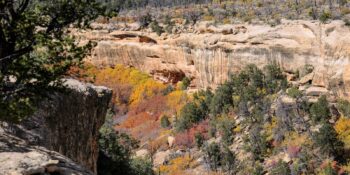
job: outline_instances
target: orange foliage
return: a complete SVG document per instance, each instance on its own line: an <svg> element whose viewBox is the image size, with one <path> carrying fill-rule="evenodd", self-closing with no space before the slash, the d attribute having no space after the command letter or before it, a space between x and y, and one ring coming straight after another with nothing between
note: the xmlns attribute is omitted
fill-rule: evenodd
<svg viewBox="0 0 350 175"><path fill-rule="evenodd" d="M131 116L129 116L120 126L124 128L130 129L142 124L151 120L151 121L155 121L156 119L157 118L153 115L150 115L150 114L146 112L144 112Z"/></svg>
<svg viewBox="0 0 350 175"><path fill-rule="evenodd" d="M129 113L129 115L133 115L137 114L141 112L145 112L152 113L152 115L156 115L159 116L164 112L167 110L166 101L166 97L164 96L158 95L153 97L152 97L148 100L144 100L134 107L132 109Z"/></svg>
<svg viewBox="0 0 350 175"><path fill-rule="evenodd" d="M126 67L122 65L117 65L114 67L100 69L90 64L86 63L83 70L77 67L71 70L70 74L75 77L83 77L80 79L87 81L93 81L97 85L107 86L113 90L113 103L118 116L122 116L126 115L126 117L121 117L119 125L114 128L130 133L134 137L143 141L156 138L162 130L158 121L162 115L173 115L180 111L183 106L187 101L187 96L185 92L179 90L171 92L167 95L163 95L164 90L167 89L165 85L152 79L149 75L134 68Z"/></svg>
<svg viewBox="0 0 350 175"><path fill-rule="evenodd" d="M152 140L158 137L160 133L161 129L158 122L152 121L148 121L134 128L132 128L131 132L132 136L138 139L143 143L149 140Z"/></svg>
<svg viewBox="0 0 350 175"><path fill-rule="evenodd" d="M175 137L175 144L179 146L183 146L187 148L193 147L194 145L195 136L198 132L200 134L205 138L203 139L207 139L209 138L208 133L209 124L207 120L206 121L202 121L202 122L196 125L184 132L180 133L178 133Z"/></svg>

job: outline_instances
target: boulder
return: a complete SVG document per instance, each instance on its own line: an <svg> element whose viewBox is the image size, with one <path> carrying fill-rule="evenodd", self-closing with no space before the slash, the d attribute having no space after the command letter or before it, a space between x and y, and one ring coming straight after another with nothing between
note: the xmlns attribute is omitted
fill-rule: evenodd
<svg viewBox="0 0 350 175"><path fill-rule="evenodd" d="M308 96L319 96L328 94L329 92L326 88L322 87L310 86L312 87L310 87L305 90L305 94Z"/></svg>
<svg viewBox="0 0 350 175"><path fill-rule="evenodd" d="M316 70L313 78L312 83L313 86L328 87L329 82L329 78L327 77L327 73L326 68L325 68L322 67L317 70Z"/></svg>
<svg viewBox="0 0 350 175"><path fill-rule="evenodd" d="M299 84L304 85L312 82L312 81L314 77L314 73L309 73L311 74L308 74L303 77L299 80Z"/></svg>
<svg viewBox="0 0 350 175"><path fill-rule="evenodd" d="M170 149L173 145L175 141L175 137L171 136L170 135L167 139L168 143L168 147L169 145Z"/></svg>
<svg viewBox="0 0 350 175"><path fill-rule="evenodd" d="M161 151L156 153L153 157L153 163L154 167L157 167L164 164L168 159L171 153L171 151L169 150L165 151Z"/></svg>
<svg viewBox="0 0 350 175"><path fill-rule="evenodd" d="M142 149L135 152L135 157L145 158L150 155L149 151L146 149Z"/></svg>

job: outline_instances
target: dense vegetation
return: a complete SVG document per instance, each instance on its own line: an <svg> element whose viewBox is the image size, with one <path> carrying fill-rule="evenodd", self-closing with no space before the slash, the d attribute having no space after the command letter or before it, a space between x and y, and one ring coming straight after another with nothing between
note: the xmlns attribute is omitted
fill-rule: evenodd
<svg viewBox="0 0 350 175"><path fill-rule="evenodd" d="M161 83L156 82L146 75L132 68L124 68L118 64L116 67L95 71L95 81L102 83L107 86L116 88L112 80L117 80L120 85L129 84L131 88L125 101L125 108L122 113L116 115L117 127L118 133L129 133L150 151L150 157L141 161L145 172L150 165L149 161L158 151L170 149L164 137L175 135L175 149L185 149L188 154L181 156L174 153L166 164L159 166L157 170L162 174L182 174L187 170L197 167L198 163L191 153L196 150L201 150L204 162L212 172L224 172L228 174L263 174L267 172L274 174L308 174L317 173L321 174L345 172L349 170L348 161L349 157L344 154L350 147L350 139L348 134L350 130L350 119L348 118L350 103L341 99L336 105L342 116L334 123L335 114L331 108L333 104L329 103L326 96L321 96L316 103L309 103L303 93L288 83L282 70L275 64L271 64L262 69L250 64L239 73L232 74L227 82L221 85L214 91L210 89L201 90L189 96L185 94L182 86L183 82L179 82L177 86L169 85L157 90ZM135 103L129 98L137 91L145 91L144 87L154 89L152 94L146 95ZM140 77L146 81L153 81L149 87L130 83L134 80L140 81ZM291 109L282 101L285 97L293 100L295 104ZM127 146L128 151L118 151L132 155L133 147ZM287 156L294 161L286 162L281 155ZM126 167L131 168L133 159L122 162L129 162ZM117 95L122 93L126 89L116 89ZM232 146L238 146L238 150L232 151ZM126 140L121 143L132 143ZM119 141L126 138L120 136ZM133 77L127 79L122 77Z"/></svg>

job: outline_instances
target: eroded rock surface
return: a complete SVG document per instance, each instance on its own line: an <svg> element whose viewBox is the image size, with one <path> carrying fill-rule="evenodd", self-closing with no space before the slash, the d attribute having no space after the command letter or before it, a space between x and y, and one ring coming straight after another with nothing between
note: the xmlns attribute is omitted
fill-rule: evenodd
<svg viewBox="0 0 350 175"><path fill-rule="evenodd" d="M274 27L263 25L250 25L246 24L224 25L215 27L207 22L202 22L186 30L181 28L174 34L163 34L159 37L154 33L146 31L124 31L128 29L108 31L101 25L98 30L77 34L83 40L93 40L98 41L98 45L89 61L95 64L108 66L118 64L122 64L135 67L150 74L156 72L158 77L164 72L164 81L172 81L171 75L178 75L173 72L184 73L187 77L191 77L195 86L200 88L209 86L215 87L226 80L230 72L238 72L247 64L255 64L260 67L273 62L277 62L288 72L294 72L299 69L303 69L304 65L313 65L314 71L311 82L313 85L327 87L334 79L339 85L346 66L349 65L350 49L350 28L344 25L343 21L334 21L328 24L321 24L317 21L293 21L283 20L281 25ZM123 34L127 34L131 36L146 36L153 39L157 43L139 43L139 37L131 37L117 38ZM173 74L169 75L170 70Z"/></svg>
<svg viewBox="0 0 350 175"><path fill-rule="evenodd" d="M29 144L26 141L12 135L5 133L4 130L0 129L0 160L1 164L0 169L0 175L47 175L51 174L70 175L93 175L92 171L86 169L74 162L70 159L56 152L47 149L43 147L27 145Z"/></svg>
<svg viewBox="0 0 350 175"><path fill-rule="evenodd" d="M50 94L48 99L42 101L35 114L18 125L13 125L3 126L3 129L9 134L14 135L24 140L30 145L36 145L44 147L49 150L55 151L71 159L96 174L97 170L96 166L98 155L98 130L103 125L108 107L112 94L111 90L104 87L100 87L89 84L85 84L73 79L67 79L65 83L68 88L61 92L57 92ZM40 153L39 158L46 162L47 158Z"/></svg>

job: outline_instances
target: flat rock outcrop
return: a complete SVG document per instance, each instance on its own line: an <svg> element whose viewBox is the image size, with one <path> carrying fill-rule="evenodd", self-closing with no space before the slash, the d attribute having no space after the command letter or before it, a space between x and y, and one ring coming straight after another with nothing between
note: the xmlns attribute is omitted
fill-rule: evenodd
<svg viewBox="0 0 350 175"><path fill-rule="evenodd" d="M12 135L5 133L4 130L0 129L0 160L1 164L0 169L0 174L5 175L47 175L51 174L70 175L93 175L93 172L84 168L65 156L56 152L47 149L43 147L27 145L29 144L26 141Z"/></svg>
<svg viewBox="0 0 350 175"><path fill-rule="evenodd" d="M194 26L190 26L173 34L163 34L159 36L147 30L143 31L129 31L125 28L118 30L118 26L113 27L117 30L107 30L101 25L95 30L76 33L81 40L93 40L99 42L91 57L87 59L96 65L109 66L117 64L122 64L135 67L153 75L156 71L158 77L164 71L164 80L171 80L166 72L177 72L184 75L193 79L193 85L200 88L210 86L214 88L225 81L230 73L239 72L246 64L255 64L261 67L270 63L275 62L282 66L288 73L303 69L306 64L314 67L314 75L311 82L316 86L328 87L330 83L336 80L336 84L341 84L343 74L346 67L350 62L350 27L345 26L343 21L333 21L327 24L322 24L318 21L282 20L281 24L277 26L243 24L221 25L216 26L207 22L201 22ZM140 36L146 36L156 41L148 43L140 42ZM114 37L130 35L134 37Z"/></svg>
<svg viewBox="0 0 350 175"><path fill-rule="evenodd" d="M42 101L34 115L17 125L10 125L5 123L2 128L7 134L15 136L26 141L27 145L34 145L46 148L48 150L55 151L71 159L92 172L96 174L97 170L96 164L98 157L98 131L105 121L105 116L111 99L112 93L108 88L95 86L91 84L85 84L73 79L68 79L64 81L67 88L61 92L50 93L48 98ZM48 159L43 152L35 153L38 157L44 161Z"/></svg>

